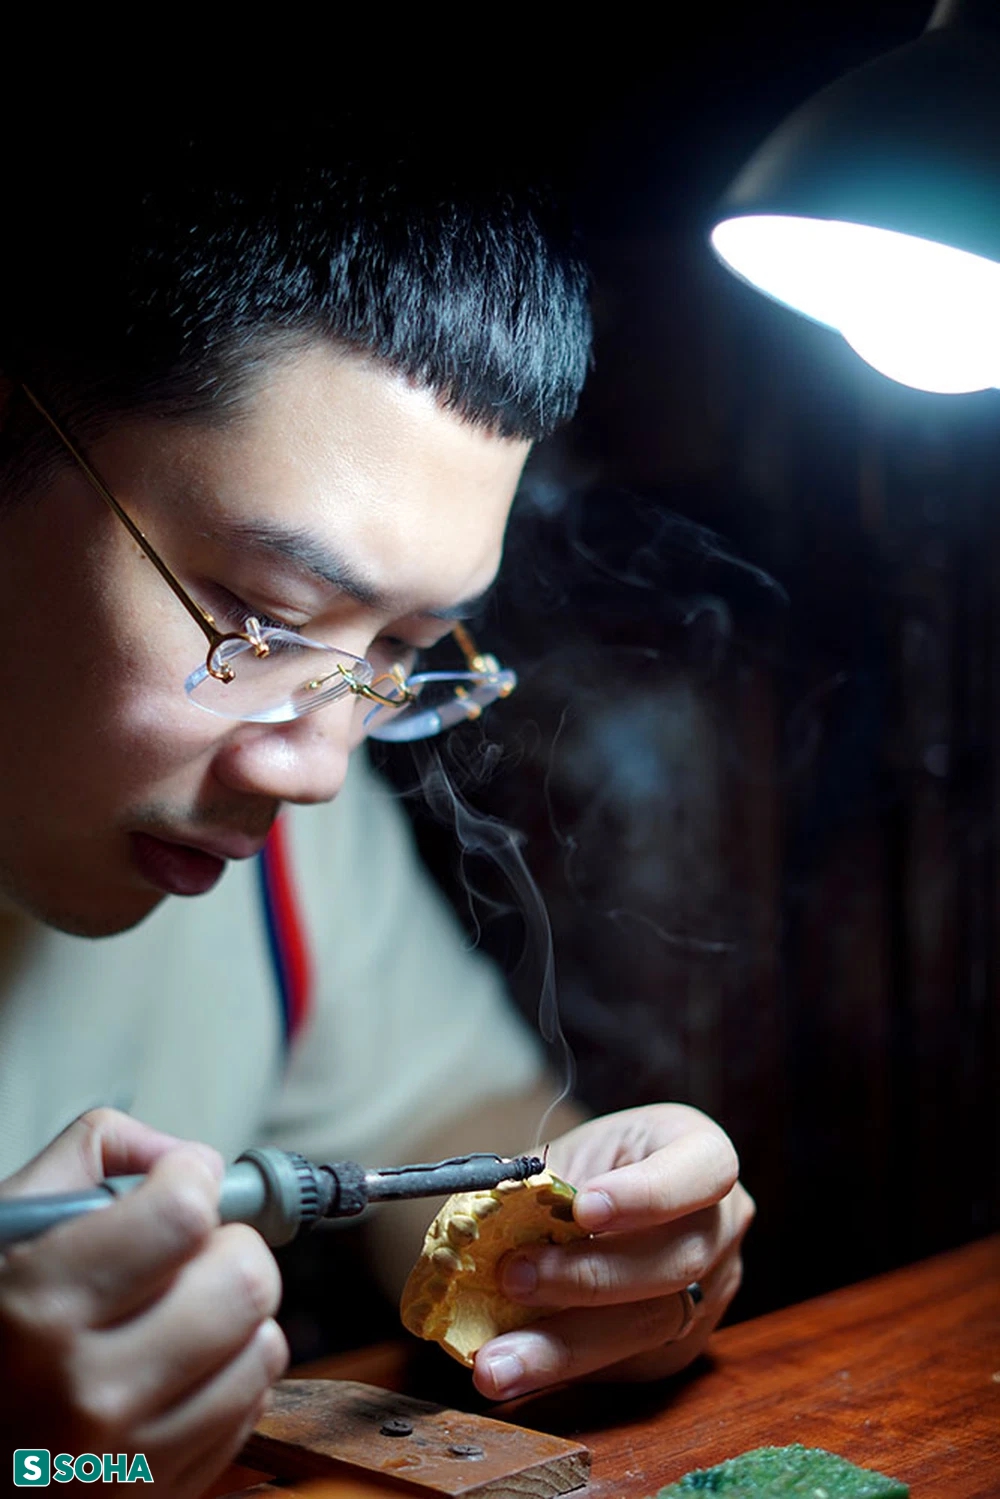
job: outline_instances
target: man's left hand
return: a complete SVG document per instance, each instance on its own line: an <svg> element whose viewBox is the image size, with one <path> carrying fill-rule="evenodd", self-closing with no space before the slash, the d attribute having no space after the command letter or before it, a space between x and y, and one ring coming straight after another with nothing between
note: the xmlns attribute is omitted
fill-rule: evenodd
<svg viewBox="0 0 1000 1499"><path fill-rule="evenodd" d="M737 1153L721 1128L700 1112L684 1105L660 1104L632 1109L586 1122L552 1143L547 1160L554 1173L580 1188L574 1202L575 1219L593 1235L561 1246L540 1246L509 1254L502 1265L503 1290L513 1300L555 1313L530 1326L491 1340L476 1356L474 1378L478 1390L492 1400L502 1400L584 1375L619 1380L654 1380L682 1369L700 1353L741 1283L740 1245L754 1214L754 1202L738 1181ZM704 1297L696 1306L684 1292L695 1281Z"/></svg>

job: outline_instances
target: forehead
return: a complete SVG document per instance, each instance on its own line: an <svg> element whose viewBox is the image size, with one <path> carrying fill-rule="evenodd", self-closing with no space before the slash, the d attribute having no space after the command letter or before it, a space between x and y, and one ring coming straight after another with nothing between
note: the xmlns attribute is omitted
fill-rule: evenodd
<svg viewBox="0 0 1000 1499"><path fill-rule="evenodd" d="M316 347L270 367L240 415L224 427L148 428L133 434L134 459L142 466L144 488L158 490L209 539L218 541L267 533L297 538L299 555L342 557L370 592L400 608L444 606L487 587L498 564L507 516L529 443L496 437L444 408L433 395L372 361L324 347Z"/></svg>

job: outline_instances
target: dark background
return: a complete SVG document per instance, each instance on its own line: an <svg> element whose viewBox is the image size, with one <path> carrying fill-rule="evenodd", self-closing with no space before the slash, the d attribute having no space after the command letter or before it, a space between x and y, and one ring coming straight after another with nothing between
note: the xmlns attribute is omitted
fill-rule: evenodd
<svg viewBox="0 0 1000 1499"><path fill-rule="evenodd" d="M683 9L667 50L648 31L592 48L569 79L539 59L521 109L536 110L572 185L595 279L596 362L576 424L539 452L519 507L500 596L483 634L522 673L518 694L490 716L484 739L453 739L444 759L473 805L515 826L552 918L562 1019L579 1063L579 1095L597 1110L668 1097L702 1106L731 1130L759 1208L739 1308L745 1316L968 1239L997 1226L996 822L998 706L995 677L1000 394L936 397L894 385L868 368L837 338L748 291L716 264L704 241L713 203L761 138L807 95L849 67L918 35L932 8L923 2L756 7L739 21L713 7ZM448 833L418 818L427 855L467 912ZM524 948L524 923L511 914L485 921L483 943L512 967ZM512 982L528 1014L537 1006L541 961L533 937ZM474 857L464 871L487 895L510 905L509 886ZM718 542L673 518L710 528Z"/></svg>
<svg viewBox="0 0 1000 1499"><path fill-rule="evenodd" d="M936 397L894 385L864 365L836 336L755 295L716 264L705 241L713 203L760 140L801 100L845 70L920 34L930 3L814 0L808 6L758 5L739 17L711 5L658 13L617 12L613 31L524 41L470 127L530 135L573 195L595 281L596 364L575 425L537 451L518 506L499 594L481 635L522 677L515 697L442 747L445 764L471 806L514 827L551 917L562 1020L579 1066L578 1095L599 1111L662 1098L689 1101L717 1117L735 1138L760 1213L747 1243L747 1279L732 1315L751 1315L978 1236L998 1226L997 819L1000 717L996 687L1000 393ZM455 856L455 833L410 804L427 859L469 920L468 882L481 893L482 944L505 964L524 1012L535 1019L544 954L534 922L490 859ZM393 751L387 768L402 787L415 780L409 753Z"/></svg>

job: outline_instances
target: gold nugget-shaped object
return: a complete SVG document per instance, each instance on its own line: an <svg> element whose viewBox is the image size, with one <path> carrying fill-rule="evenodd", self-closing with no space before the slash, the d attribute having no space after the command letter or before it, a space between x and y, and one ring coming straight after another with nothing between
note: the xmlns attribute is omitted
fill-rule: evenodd
<svg viewBox="0 0 1000 1499"><path fill-rule="evenodd" d="M575 1188L546 1171L522 1183L506 1182L489 1191L453 1194L444 1205L427 1232L421 1254L404 1287L400 1308L403 1324L417 1336L437 1342L456 1359L471 1368L476 1351L495 1336L533 1322L546 1315L546 1309L512 1302L503 1295L498 1284L498 1262L510 1251L535 1243L562 1243L587 1235L572 1216Z"/></svg>

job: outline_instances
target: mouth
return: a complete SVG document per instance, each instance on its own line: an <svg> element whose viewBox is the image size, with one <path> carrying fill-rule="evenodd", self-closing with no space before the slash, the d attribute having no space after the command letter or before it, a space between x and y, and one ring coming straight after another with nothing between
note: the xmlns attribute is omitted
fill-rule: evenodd
<svg viewBox="0 0 1000 1499"><path fill-rule="evenodd" d="M131 832L130 842L133 865L144 881L165 894L191 896L205 894L218 883L229 860L250 858L263 848L264 839L235 834L194 845L144 832Z"/></svg>

